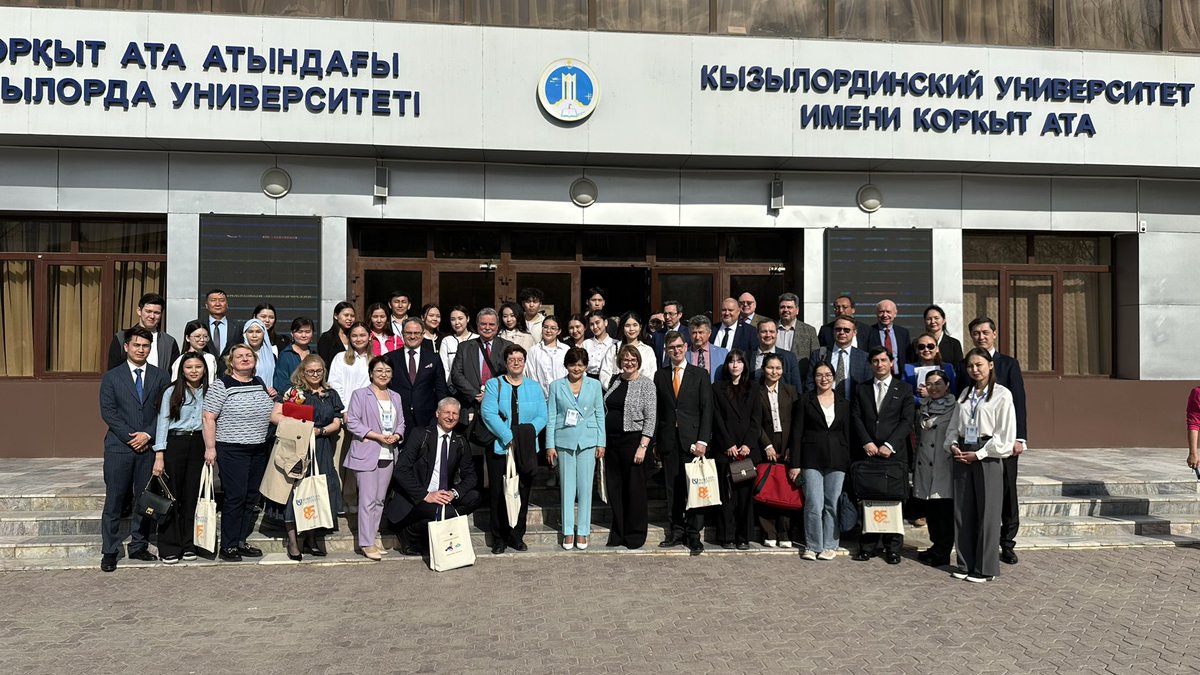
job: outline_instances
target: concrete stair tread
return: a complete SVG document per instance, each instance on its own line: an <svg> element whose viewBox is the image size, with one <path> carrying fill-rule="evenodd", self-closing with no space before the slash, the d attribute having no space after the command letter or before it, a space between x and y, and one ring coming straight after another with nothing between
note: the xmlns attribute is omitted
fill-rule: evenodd
<svg viewBox="0 0 1200 675"><path fill-rule="evenodd" d="M1200 502L1200 493L1177 493L1159 494L1132 495L1048 495L1044 496L1038 495L1019 497L1019 502L1024 504L1031 503L1055 503L1102 502L1120 503L1129 502Z"/></svg>
<svg viewBox="0 0 1200 675"><path fill-rule="evenodd" d="M53 511L6 511L0 510L0 522L8 522L40 520L52 520L56 519L67 520L99 520L102 515L102 510L79 510L73 511L69 510Z"/></svg>
<svg viewBox="0 0 1200 675"><path fill-rule="evenodd" d="M1017 538L1017 550L1076 548L1152 547L1161 546L1165 547L1182 546L1200 546L1200 537L1164 534L1158 535L1142 535L1129 534L1125 535L1090 536L1033 536Z"/></svg>
<svg viewBox="0 0 1200 675"><path fill-rule="evenodd" d="M1044 525L1048 524L1081 525L1130 524L1160 523L1167 522L1178 524L1195 524L1200 523L1200 513L1192 514L1134 515L1097 515L1028 516L1022 515L1020 519L1021 525Z"/></svg>

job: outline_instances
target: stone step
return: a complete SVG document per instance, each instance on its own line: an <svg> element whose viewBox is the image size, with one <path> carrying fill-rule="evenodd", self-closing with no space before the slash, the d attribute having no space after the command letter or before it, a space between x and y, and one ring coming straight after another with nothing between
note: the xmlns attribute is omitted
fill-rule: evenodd
<svg viewBox="0 0 1200 675"><path fill-rule="evenodd" d="M76 494L4 495L0 495L0 513L16 511L84 511L101 510L104 505L105 497L102 486L98 492L92 492Z"/></svg>
<svg viewBox="0 0 1200 675"><path fill-rule="evenodd" d="M1183 477L1179 479L1112 479L1100 480L1066 479L1060 480L1037 476L1028 477L1019 476L1017 489L1019 498L1030 497L1065 496L1074 497L1109 496L1190 495L1200 494L1200 482L1191 477Z"/></svg>
<svg viewBox="0 0 1200 675"><path fill-rule="evenodd" d="M1190 514L1174 514L1167 516L1151 515L1099 516L1038 516L1022 517L1018 540L1036 537L1073 537L1096 536L1104 537L1131 534L1149 537L1163 535L1200 536L1200 515Z"/></svg>
<svg viewBox="0 0 1200 675"><path fill-rule="evenodd" d="M1032 497L1023 498L1019 502L1019 511L1022 516L1096 516L1161 515L1200 515L1200 494L1157 494L1136 496Z"/></svg>

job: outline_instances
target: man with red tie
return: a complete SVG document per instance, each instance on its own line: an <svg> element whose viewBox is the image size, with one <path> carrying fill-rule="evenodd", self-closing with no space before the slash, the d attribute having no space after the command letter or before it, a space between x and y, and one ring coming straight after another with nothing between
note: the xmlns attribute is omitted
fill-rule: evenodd
<svg viewBox="0 0 1200 675"><path fill-rule="evenodd" d="M898 313L897 305L891 299L884 299L876 305L877 324L870 326L868 333L866 351L878 346L885 347L893 357L893 374L899 375L904 373L905 359L910 342L909 332L903 327L894 323Z"/></svg>
<svg viewBox="0 0 1200 675"><path fill-rule="evenodd" d="M389 352L386 356L392 368L393 376L388 388L398 393L402 400L405 429L415 429L428 426L432 423L437 403L448 394L445 375L441 361L430 342L424 339L424 328L420 319L409 317L402 322L403 348Z"/></svg>

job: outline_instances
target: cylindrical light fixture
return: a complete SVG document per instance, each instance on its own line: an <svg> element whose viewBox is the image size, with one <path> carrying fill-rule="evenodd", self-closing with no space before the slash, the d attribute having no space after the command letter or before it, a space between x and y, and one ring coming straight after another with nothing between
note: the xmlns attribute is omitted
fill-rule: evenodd
<svg viewBox="0 0 1200 675"><path fill-rule="evenodd" d="M591 180L585 177L581 177L572 183L569 191L572 202L580 207L587 207L595 203L598 196L598 189L595 183Z"/></svg>
<svg viewBox="0 0 1200 675"><path fill-rule="evenodd" d="M292 184L290 176L283 168L273 167L263 172L261 179L261 188L264 194L273 199L278 199L287 195L290 191Z"/></svg>
<svg viewBox="0 0 1200 675"><path fill-rule="evenodd" d="M858 190L856 198L859 208L867 213L873 213L879 210L883 204L883 198L881 190L876 186L872 184L865 184Z"/></svg>

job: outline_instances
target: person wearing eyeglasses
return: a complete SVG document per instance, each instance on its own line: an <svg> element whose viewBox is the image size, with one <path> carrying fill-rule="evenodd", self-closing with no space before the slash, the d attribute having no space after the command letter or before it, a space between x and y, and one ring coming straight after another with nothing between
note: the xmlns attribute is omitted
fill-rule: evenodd
<svg viewBox="0 0 1200 675"><path fill-rule="evenodd" d="M924 514L932 546L918 554L918 560L934 567L949 565L951 550L954 544L953 459L945 447L945 440L957 402L949 384L948 371L936 370L928 373L922 386L923 394L916 416L917 438L913 468L913 501L917 511Z"/></svg>
<svg viewBox="0 0 1200 675"><path fill-rule="evenodd" d="M940 370L946 379L949 393L954 396L958 391L956 384L956 373L952 362L947 362L943 360L938 343L933 335L927 332L921 334L913 341L911 351L915 356L912 362L904 364L904 378L913 388L916 397L915 404L919 407L927 396L923 377L917 376L929 373L933 369Z"/></svg>
<svg viewBox="0 0 1200 675"><path fill-rule="evenodd" d="M855 386L873 380L866 352L853 346L857 329L856 324L852 319L844 316L834 320L830 329L833 336L831 345L821 347L811 353L808 359L811 365L805 384L805 391L815 391L815 382L814 378L816 367L822 363L828 364L834 372L835 379L833 389L836 396L843 400L850 400Z"/></svg>
<svg viewBox="0 0 1200 675"><path fill-rule="evenodd" d="M852 297L848 295L841 295L836 297L832 305L834 315L832 320L821 327L818 333L818 341L821 346L832 346L834 342L834 322L840 318L848 318L855 326L855 335L851 345L865 351L868 337L869 327L855 318L856 306Z"/></svg>

